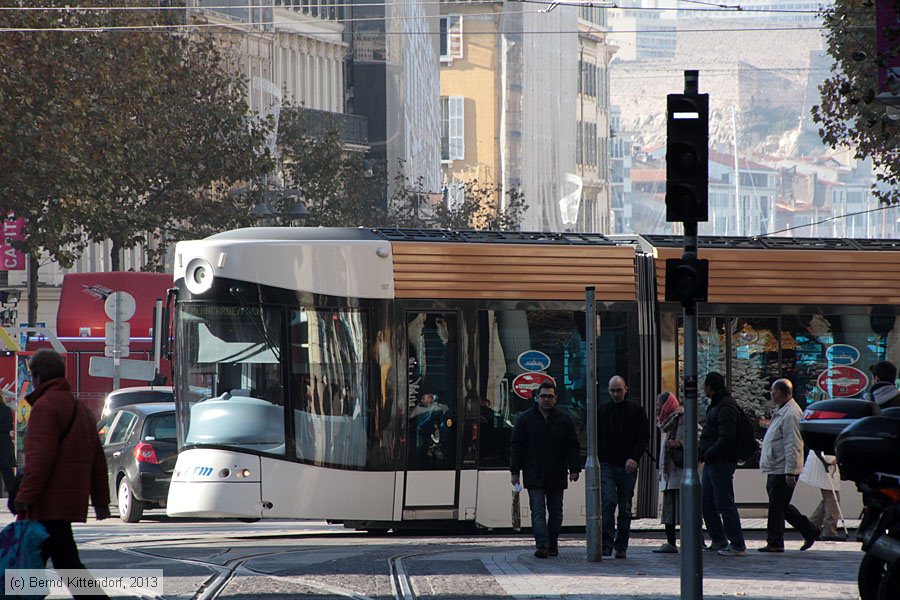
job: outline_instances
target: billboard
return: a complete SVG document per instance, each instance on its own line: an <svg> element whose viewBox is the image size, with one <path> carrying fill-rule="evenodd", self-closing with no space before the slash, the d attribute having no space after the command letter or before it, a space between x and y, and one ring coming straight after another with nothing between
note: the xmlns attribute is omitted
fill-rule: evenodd
<svg viewBox="0 0 900 600"><path fill-rule="evenodd" d="M14 248L12 244L15 241L21 241L25 239L25 222L23 218L15 218L13 214L8 214L0 223L2 223L2 235L0 235L0 271L21 271L26 269L26 265L25 254L21 251Z"/></svg>

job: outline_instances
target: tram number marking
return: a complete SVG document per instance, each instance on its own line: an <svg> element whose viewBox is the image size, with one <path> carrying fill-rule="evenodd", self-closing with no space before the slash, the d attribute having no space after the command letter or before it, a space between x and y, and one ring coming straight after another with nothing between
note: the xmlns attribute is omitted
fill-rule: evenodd
<svg viewBox="0 0 900 600"><path fill-rule="evenodd" d="M213 467L195 467L193 471L194 475L198 475L204 477L209 477L213 471Z"/></svg>

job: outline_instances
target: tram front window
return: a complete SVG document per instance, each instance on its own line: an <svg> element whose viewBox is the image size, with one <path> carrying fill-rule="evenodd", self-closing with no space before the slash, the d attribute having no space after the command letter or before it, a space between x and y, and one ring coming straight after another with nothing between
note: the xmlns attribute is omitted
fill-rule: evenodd
<svg viewBox="0 0 900 600"><path fill-rule="evenodd" d="M178 338L176 386L179 400L178 413L183 440L186 446L205 444L233 446L260 452L285 455L285 437L284 394L281 362L283 331L282 309L274 307L206 305L183 305L179 313L180 329Z"/></svg>

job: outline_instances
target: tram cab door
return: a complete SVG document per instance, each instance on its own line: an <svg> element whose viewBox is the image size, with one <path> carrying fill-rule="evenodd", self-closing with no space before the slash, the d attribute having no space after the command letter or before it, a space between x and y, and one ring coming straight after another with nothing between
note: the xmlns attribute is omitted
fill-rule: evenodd
<svg viewBox="0 0 900 600"><path fill-rule="evenodd" d="M407 335L407 367L408 387L406 411L406 469L403 502L403 520L457 519L459 463L458 452L460 429L458 414L458 317L454 312L409 312L406 317Z"/></svg>

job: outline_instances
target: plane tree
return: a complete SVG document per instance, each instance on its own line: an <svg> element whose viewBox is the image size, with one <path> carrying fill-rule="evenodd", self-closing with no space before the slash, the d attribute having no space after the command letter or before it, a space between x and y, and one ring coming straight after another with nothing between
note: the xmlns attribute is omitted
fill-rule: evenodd
<svg viewBox="0 0 900 600"><path fill-rule="evenodd" d="M265 142L270 123L248 118L245 81L228 64L212 37L180 26L181 12L92 10L112 6L147 6L138 0L87 1L70 10L66 0L44 0L40 6L56 10L0 10L0 67L0 100L6 113L0 124L0 209L25 218L27 238L21 245L33 257L41 252L64 267L71 266L87 243L111 241L111 269L120 269L119 250L140 245L156 248L172 239L219 230L248 222L252 196L231 196L226 191L236 183L254 179L272 168ZM0 0L0 9L27 6L14 0Z"/></svg>
<svg viewBox="0 0 900 600"><path fill-rule="evenodd" d="M858 158L870 157L876 169L876 177L886 185L875 192L882 203L900 203L900 153L900 107L892 109L878 99L878 69L886 58L876 52L875 10L873 0L836 0L831 8L824 10L825 32L828 52L836 64L833 73L820 87L821 96L820 103L812 109L813 120L819 125L820 138L832 147L843 146L854 148ZM900 48L900 32L894 31L894 48ZM893 1L894 10L900 12L900 2Z"/></svg>

